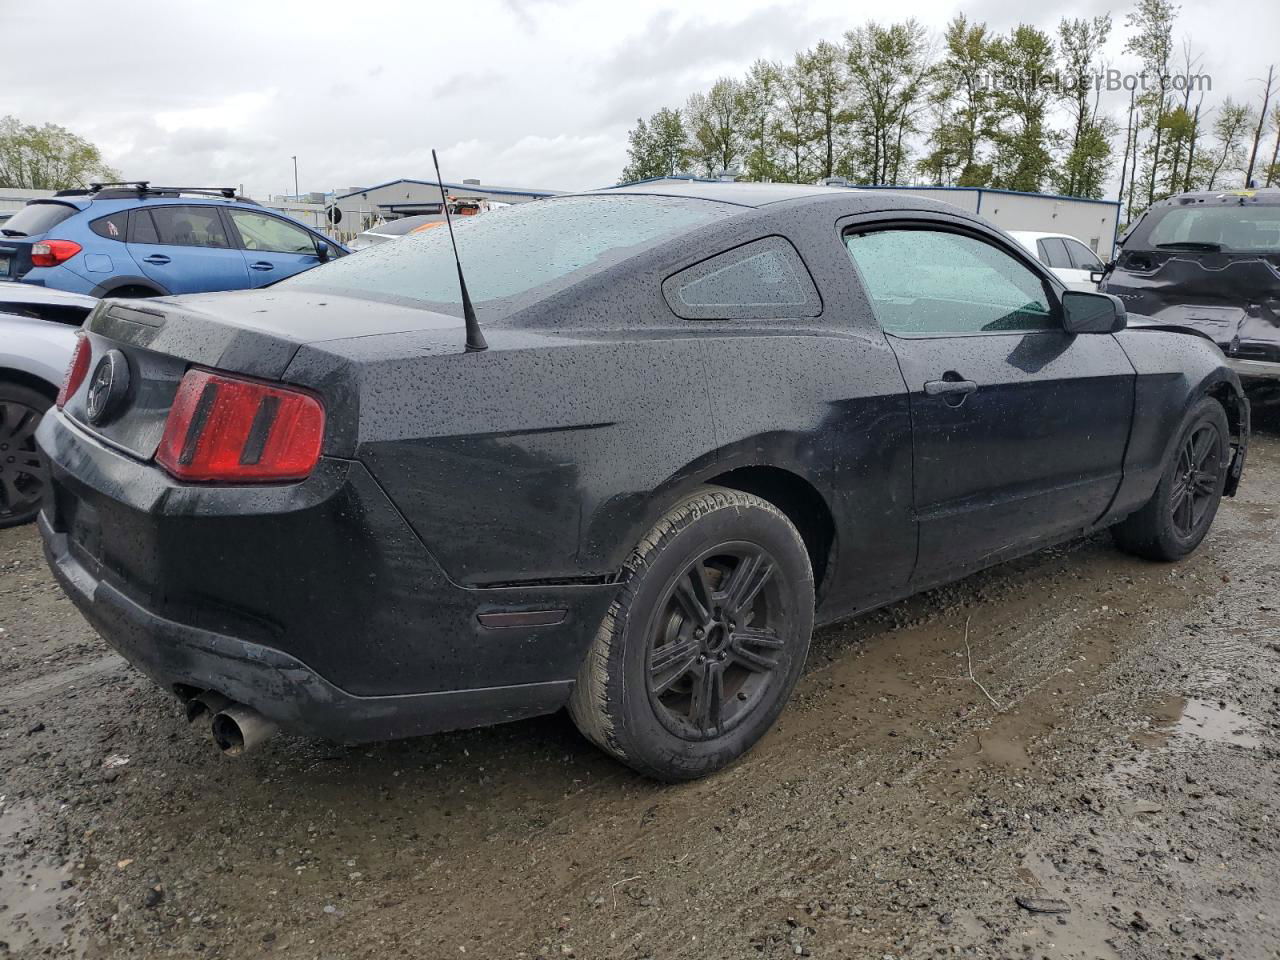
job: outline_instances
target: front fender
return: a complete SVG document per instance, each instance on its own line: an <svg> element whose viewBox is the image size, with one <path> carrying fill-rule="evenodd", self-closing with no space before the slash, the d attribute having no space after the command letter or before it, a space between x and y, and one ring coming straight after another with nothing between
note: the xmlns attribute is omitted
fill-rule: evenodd
<svg viewBox="0 0 1280 960"><path fill-rule="evenodd" d="M1200 334L1152 327L1135 327L1114 335L1134 365L1137 375L1133 424L1125 458L1124 478L1108 517L1115 520L1141 507L1153 493L1177 439L1176 432L1188 410L1204 396L1213 395L1223 400L1232 426L1236 448L1228 477L1228 495L1233 495L1242 474L1249 433L1249 406L1237 375L1230 368L1220 350Z"/></svg>

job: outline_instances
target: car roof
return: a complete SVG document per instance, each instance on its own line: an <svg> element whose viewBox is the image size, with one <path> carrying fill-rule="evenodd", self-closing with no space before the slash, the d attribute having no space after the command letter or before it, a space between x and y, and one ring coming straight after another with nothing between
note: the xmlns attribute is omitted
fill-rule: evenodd
<svg viewBox="0 0 1280 960"><path fill-rule="evenodd" d="M694 198L756 208L776 203L808 199L819 201L840 198L853 201L853 206L864 206L870 209L896 208L913 209L939 209L937 201L871 189L787 183L742 183L726 181L691 180L661 178L589 191L581 195L646 195Z"/></svg>
<svg viewBox="0 0 1280 960"><path fill-rule="evenodd" d="M1239 203L1243 200L1264 203L1280 203L1280 188L1234 188L1234 189L1215 191L1194 191L1177 194L1157 202L1154 206L1179 206L1195 202L1204 203L1218 202L1223 203Z"/></svg>
<svg viewBox="0 0 1280 960"><path fill-rule="evenodd" d="M189 195L122 197L101 197L68 195L36 198L27 201L24 206L55 203L72 207L95 218L142 206L175 205L187 206L196 205L223 205L252 212L259 212L285 220L332 242L320 228L311 226L285 211L236 198Z"/></svg>
<svg viewBox="0 0 1280 960"><path fill-rule="evenodd" d="M1079 238L1073 235L1057 232L1047 232L1016 230L1008 230L1009 235L1021 240L1027 240L1032 242L1043 239L1057 239L1072 240L1078 243L1084 243Z"/></svg>

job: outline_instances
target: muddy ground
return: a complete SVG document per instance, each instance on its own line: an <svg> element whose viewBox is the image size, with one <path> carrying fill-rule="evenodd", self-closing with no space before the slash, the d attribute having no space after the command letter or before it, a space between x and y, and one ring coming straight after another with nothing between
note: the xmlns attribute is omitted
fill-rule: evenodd
<svg viewBox="0 0 1280 960"><path fill-rule="evenodd" d="M0 531L0 942L0 956L43 957L553 958L1002 957L1280 957L1280 429L1255 438L1246 482L1194 559L1167 567L1120 555L1104 536L1071 543L820 633L798 695L777 729L737 767L703 782L670 788L645 781L593 751L564 716L412 741L349 749L283 736L239 762L219 757L207 734L187 730L177 705L107 651L47 575L33 529Z"/></svg>

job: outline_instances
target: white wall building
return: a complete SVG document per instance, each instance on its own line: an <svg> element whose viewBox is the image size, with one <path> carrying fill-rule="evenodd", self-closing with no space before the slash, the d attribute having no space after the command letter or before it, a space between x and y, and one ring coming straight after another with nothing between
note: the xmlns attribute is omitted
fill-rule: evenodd
<svg viewBox="0 0 1280 960"><path fill-rule="evenodd" d="M1120 205L1117 201L1096 200L1050 194L1038 194L986 188L909 186L905 187L870 187L875 190L894 190L952 204L967 212L979 215L1006 231L1017 230L1067 234L1081 240L1105 261L1110 260L1118 226Z"/></svg>

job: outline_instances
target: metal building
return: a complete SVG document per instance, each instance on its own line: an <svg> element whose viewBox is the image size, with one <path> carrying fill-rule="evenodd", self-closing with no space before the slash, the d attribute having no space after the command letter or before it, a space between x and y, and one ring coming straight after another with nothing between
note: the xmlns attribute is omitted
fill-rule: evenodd
<svg viewBox="0 0 1280 960"><path fill-rule="evenodd" d="M363 188L351 188L334 196L329 204L342 212L339 229L358 232L377 222L405 216L441 213L440 182L405 178ZM450 196L479 198L506 203L521 203L558 195L564 192L550 189L487 185L476 179L468 179L458 182L444 181L443 186Z"/></svg>

